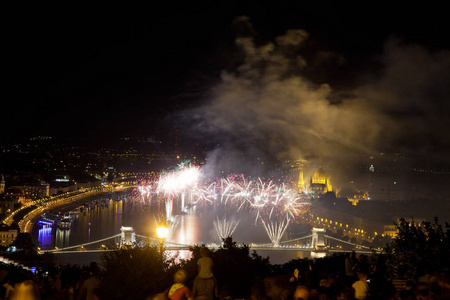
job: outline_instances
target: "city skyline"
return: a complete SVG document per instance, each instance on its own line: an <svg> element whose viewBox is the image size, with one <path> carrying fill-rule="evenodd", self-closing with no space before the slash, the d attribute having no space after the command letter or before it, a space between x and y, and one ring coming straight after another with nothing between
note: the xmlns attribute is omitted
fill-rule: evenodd
<svg viewBox="0 0 450 300"><path fill-rule="evenodd" d="M280 291L311 289L312 294L341 297L356 288L356 273L374 297L402 292L398 283L411 279L424 284L422 274L447 272L450 218L450 117L450 22L445 4L396 2L276 1L167 1L147 3L142 7L127 4L25 3L5 5L5 94L0 111L0 172L1 262L8 282L16 282L14 296L30 285L31 274L36 279L33 284L52 288L38 289L42 299L95 294L101 298L152 298L158 292L180 286L174 270L182 266L187 271L183 288L198 291L197 260L206 246L214 262L214 280L220 295L238 299L247 298L259 289L275 300ZM441 278L426 285L431 295L449 283ZM293 278L281 285L275 283L295 269ZM336 289L326 289L319 277L327 278ZM90 290L97 274L100 287ZM84 277L89 262L91 278ZM415 292L426 292L421 284Z"/></svg>
<svg viewBox="0 0 450 300"><path fill-rule="evenodd" d="M9 32L9 48L12 58L11 87L15 89L14 98L4 105L6 114L2 119L2 137L46 135L71 138L85 145L94 141L112 141L124 136L152 136L168 144L195 144L218 145L229 152L237 150L253 156L271 157L280 155L317 160L317 153L339 157L353 151L366 153L411 151L448 161L449 139L447 132L448 119L445 114L448 103L449 62L447 21L435 8L387 6L382 2L369 9L349 4L339 6L328 1L318 4L292 3L285 1L270 5L257 5L251 1L245 4L239 2L190 5L174 2L144 16L131 9L132 14L98 14L81 9L79 14L63 10L58 14L48 13L42 8L36 12L26 12L21 23ZM212 159L221 155L216 151L208 155Z"/></svg>

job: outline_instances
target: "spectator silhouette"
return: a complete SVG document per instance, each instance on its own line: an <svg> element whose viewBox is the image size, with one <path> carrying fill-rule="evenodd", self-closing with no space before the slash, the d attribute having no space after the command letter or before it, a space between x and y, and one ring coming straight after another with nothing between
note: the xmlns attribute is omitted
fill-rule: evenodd
<svg viewBox="0 0 450 300"><path fill-rule="evenodd" d="M189 298L191 293L190 292L189 288L185 286L188 276L187 272L183 269L180 269L175 273L174 278L174 283L170 288L168 292L168 298L172 300L185 300Z"/></svg>
<svg viewBox="0 0 450 300"><path fill-rule="evenodd" d="M364 300L368 298L369 296L369 285L367 281L368 277L367 273L363 271L362 271L358 273L358 281L354 282L352 286L355 292L354 294L354 298L360 300Z"/></svg>
<svg viewBox="0 0 450 300"><path fill-rule="evenodd" d="M194 280L192 294L193 298L199 297L197 298L208 300L213 300L214 296L218 297L217 281L212 271L214 264L212 259L210 256L209 249L205 247L201 247L200 252L201 258L197 261L198 269L198 274Z"/></svg>
<svg viewBox="0 0 450 300"><path fill-rule="evenodd" d="M318 288L319 284L319 275L317 271L316 267L313 261L311 260L309 260L307 269L305 273L305 281L306 285L313 289L314 289Z"/></svg>
<svg viewBox="0 0 450 300"><path fill-rule="evenodd" d="M300 284L302 278L301 277L299 270L296 268L293 273L289 280L290 284L295 287L296 286Z"/></svg>
<svg viewBox="0 0 450 300"><path fill-rule="evenodd" d="M40 298L36 287L33 282L34 281L28 280L25 281L17 284L16 283L15 290L12 295L11 300L37 300Z"/></svg>
<svg viewBox="0 0 450 300"><path fill-rule="evenodd" d="M355 280L356 278L356 274L355 269L357 265L356 257L356 253L353 251L348 254L348 255L345 259L345 283L350 286Z"/></svg>
<svg viewBox="0 0 450 300"><path fill-rule="evenodd" d="M11 283L11 279L9 275L6 275L5 279L5 283L2 285L5 289L5 299L10 299L10 298L14 291L14 288L12 284Z"/></svg>
<svg viewBox="0 0 450 300"><path fill-rule="evenodd" d="M96 262L91 262L90 267L90 277L84 281L83 285L77 299L95 300L99 299L98 292L99 287L101 282L99 276L99 270L98 266Z"/></svg>
<svg viewBox="0 0 450 300"><path fill-rule="evenodd" d="M287 288L283 289L280 293L279 298L280 296L280 300L292 300L293 298L293 290L289 288Z"/></svg>
<svg viewBox="0 0 450 300"><path fill-rule="evenodd" d="M254 285L251 288L250 300L271 300L269 299L271 298L266 295L264 285L258 283Z"/></svg>
<svg viewBox="0 0 450 300"><path fill-rule="evenodd" d="M298 286L295 290L293 295L293 299L296 300L306 300L310 298L310 290L308 287L304 286Z"/></svg>

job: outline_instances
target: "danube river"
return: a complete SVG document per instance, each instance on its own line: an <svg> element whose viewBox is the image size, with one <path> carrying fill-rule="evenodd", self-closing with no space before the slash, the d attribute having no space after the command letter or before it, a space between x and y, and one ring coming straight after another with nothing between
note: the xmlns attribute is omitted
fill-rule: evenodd
<svg viewBox="0 0 450 300"><path fill-rule="evenodd" d="M156 238L156 232L157 218L165 213L165 209L142 202L136 190L130 189L124 191L99 194L86 198L75 204L70 205L48 213L59 213L63 215L71 212L72 220L70 229L62 229L55 227L36 224L33 229L32 233L40 248L44 250L80 245L109 237L120 233L121 226L133 227L136 234ZM214 221L218 214L214 211L205 212L200 210L195 213L176 215L177 221L177 226L171 241L185 244L220 243L220 240L214 228ZM239 220L239 224L233 236L234 240L239 243L268 243L268 238L262 227L252 224L251 215L242 214L238 216L227 216L227 218L235 218ZM80 252L75 254L56 254L60 262L72 264L88 264L91 260L100 260L100 254ZM282 263L296 257L301 253L288 251L277 252L271 251L262 251L258 253L264 257L270 256L271 263ZM111 242L104 242L105 246ZM101 245L95 245L98 249Z"/></svg>

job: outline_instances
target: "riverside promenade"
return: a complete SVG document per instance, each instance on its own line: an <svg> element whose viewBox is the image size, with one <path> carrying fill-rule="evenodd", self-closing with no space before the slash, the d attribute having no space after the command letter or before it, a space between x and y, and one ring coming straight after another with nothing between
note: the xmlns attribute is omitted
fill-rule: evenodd
<svg viewBox="0 0 450 300"><path fill-rule="evenodd" d="M35 221L39 216L48 211L55 208L67 205L91 196L102 193L118 191L123 189L123 187L107 186L102 186L100 187L82 189L43 199L38 199L25 204L21 208L14 211L3 220L3 224L11 225L14 220L14 216L26 209L35 207L21 218L18 224L21 233L29 232L30 233L33 227Z"/></svg>

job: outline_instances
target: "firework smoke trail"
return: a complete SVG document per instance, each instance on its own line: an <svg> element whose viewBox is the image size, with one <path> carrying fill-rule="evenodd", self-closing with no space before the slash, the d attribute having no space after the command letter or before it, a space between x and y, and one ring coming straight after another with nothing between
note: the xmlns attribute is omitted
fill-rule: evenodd
<svg viewBox="0 0 450 300"><path fill-rule="evenodd" d="M220 221L218 216L216 221L214 221L214 226L219 237L221 241L227 238L232 236L232 235L236 229L240 221L236 221L232 220L232 221L226 219L226 217L225 217L221 220Z"/></svg>
<svg viewBox="0 0 450 300"><path fill-rule="evenodd" d="M289 219L284 219L286 220L272 222L274 221L270 221L264 222L266 221L262 220L263 225L270 239L274 246L278 247L280 245L280 241L289 224Z"/></svg>

